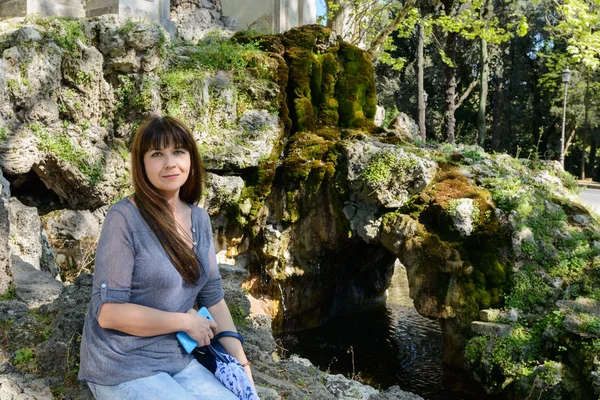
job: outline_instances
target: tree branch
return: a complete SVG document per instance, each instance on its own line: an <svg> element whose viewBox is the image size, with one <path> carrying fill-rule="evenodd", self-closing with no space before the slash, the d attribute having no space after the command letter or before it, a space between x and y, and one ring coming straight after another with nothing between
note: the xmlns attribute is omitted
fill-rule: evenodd
<svg viewBox="0 0 600 400"><path fill-rule="evenodd" d="M385 40L396 28L405 18L408 13L416 4L416 0L408 0L403 7L398 13L392 22L378 34L372 42L367 51L373 56L377 55L379 53L381 46Z"/></svg>
<svg viewBox="0 0 600 400"><path fill-rule="evenodd" d="M568 149L570 146L573 138L574 138L576 130L576 128L573 128L565 144L564 153L566 154Z"/></svg>
<svg viewBox="0 0 600 400"><path fill-rule="evenodd" d="M476 80L472 81L468 88L463 93L461 97L460 97L456 106L456 110L457 109L461 106L464 101L469 95L472 90L477 86L479 80L475 79Z"/></svg>

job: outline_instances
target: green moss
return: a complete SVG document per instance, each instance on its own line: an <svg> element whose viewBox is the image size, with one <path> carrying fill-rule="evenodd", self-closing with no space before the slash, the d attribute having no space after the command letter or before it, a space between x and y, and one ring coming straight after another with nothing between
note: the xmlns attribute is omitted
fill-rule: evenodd
<svg viewBox="0 0 600 400"><path fill-rule="evenodd" d="M406 176L411 173L414 168L418 165L418 160L410 154L404 153L394 150L383 150L370 157L362 174L361 178L372 187L376 187L385 186L389 184L391 180L401 180Z"/></svg>
<svg viewBox="0 0 600 400"><path fill-rule="evenodd" d="M318 124L324 126L337 126L339 122L339 115L338 110L339 104L335 96L335 90L336 78L340 70L339 64L332 53L325 53L317 57L320 59L322 70L320 100L318 103Z"/></svg>
<svg viewBox="0 0 600 400"><path fill-rule="evenodd" d="M9 128L7 127L0 127L0 141L3 141L7 139L8 138Z"/></svg>
<svg viewBox="0 0 600 400"><path fill-rule="evenodd" d="M376 96L374 80L374 74L370 56L364 51L346 43L342 42L338 54L344 73L339 79L336 84L335 95L339 105L338 109L340 120L340 125L346 127L366 127L371 125L376 111Z"/></svg>

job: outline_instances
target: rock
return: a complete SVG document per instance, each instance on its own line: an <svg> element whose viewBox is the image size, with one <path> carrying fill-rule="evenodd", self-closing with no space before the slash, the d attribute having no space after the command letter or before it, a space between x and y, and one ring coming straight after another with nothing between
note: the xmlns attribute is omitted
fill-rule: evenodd
<svg viewBox="0 0 600 400"><path fill-rule="evenodd" d="M376 243L378 238L380 221L382 220L376 219L375 215L378 210L377 206L348 201L344 206L343 211L344 215L350 223L350 229L367 243Z"/></svg>
<svg viewBox="0 0 600 400"><path fill-rule="evenodd" d="M165 66L162 54L166 54L166 50L170 47L170 36L159 24L138 21L134 24L121 19L118 15L106 14L89 20L89 29L96 37L98 41L97 48L104 58L105 71L129 73L152 72Z"/></svg>
<svg viewBox="0 0 600 400"><path fill-rule="evenodd" d="M8 291L12 282L12 278L10 254L9 241L11 236L10 233L10 205L9 201L10 195L10 186L7 180L3 176L1 168L0 171L0 295L1 295Z"/></svg>
<svg viewBox="0 0 600 400"><path fill-rule="evenodd" d="M240 177L236 176L220 176L209 172L206 175L206 195L202 201L201 206L206 209L210 216L218 212L221 208L238 200L245 186L244 180Z"/></svg>
<svg viewBox="0 0 600 400"><path fill-rule="evenodd" d="M277 391L271 388L265 387L260 385L256 385L257 394L260 399L263 400L281 400L281 396L277 393Z"/></svg>
<svg viewBox="0 0 600 400"><path fill-rule="evenodd" d="M395 254L401 254L404 244L410 239L416 236L420 230L418 221L407 215L402 214L398 214L395 219L382 224L379 236L380 242L389 250Z"/></svg>
<svg viewBox="0 0 600 400"><path fill-rule="evenodd" d="M588 216L587 216L579 214L577 215L575 215L572 217L574 222L578 225L583 226L588 226L590 223Z"/></svg>
<svg viewBox="0 0 600 400"><path fill-rule="evenodd" d="M373 123L374 123L375 126L381 127L383 124L385 117L385 108L382 107L378 105L376 111Z"/></svg>
<svg viewBox="0 0 600 400"><path fill-rule="evenodd" d="M447 211L451 218L454 228L464 237L469 237L476 227L475 224L479 216L479 209L476 203L470 198L459 199L451 200Z"/></svg>
<svg viewBox="0 0 600 400"><path fill-rule="evenodd" d="M75 44L81 56L74 58L65 58L63 65L63 79L70 84L60 87L58 101L66 115L62 118L71 120L76 124L98 125L105 114L112 113L116 102L112 87L104 78L104 58L100 51L94 47L86 45L77 40Z"/></svg>
<svg viewBox="0 0 600 400"><path fill-rule="evenodd" d="M523 227L518 231L514 232L512 238L512 247L514 252L517 257L523 253L523 247L526 246L528 250L536 246L535 238L531 229L527 227Z"/></svg>
<svg viewBox="0 0 600 400"><path fill-rule="evenodd" d="M29 309L27 305L23 302L18 300L8 300L0 302L0 324L5 322L9 320L19 319L23 317L29 313Z"/></svg>
<svg viewBox="0 0 600 400"><path fill-rule="evenodd" d="M372 203L387 208L398 208L405 204L412 195L421 191L432 181L437 169L437 164L433 161L424 159L405 151L400 147L381 143L372 138L364 138L363 140L343 141L343 147L347 161L347 176L355 199L368 204Z"/></svg>
<svg viewBox="0 0 600 400"><path fill-rule="evenodd" d="M415 394L409 392L403 391L397 386L391 386L391 387L380 393L372 395L368 400L423 400L423 398Z"/></svg>
<svg viewBox="0 0 600 400"><path fill-rule="evenodd" d="M33 166L41 161L43 157L43 153L38 149L39 139L30 133L32 132L25 126L21 126L11 129L11 140L0 141L0 168L4 173L16 175L21 174L25 174L31 170Z"/></svg>
<svg viewBox="0 0 600 400"><path fill-rule="evenodd" d="M350 380L340 374L335 375L325 375L325 385L330 392L338 399L368 399L373 395L378 394L377 390L370 386L365 385L355 380Z"/></svg>
<svg viewBox="0 0 600 400"><path fill-rule="evenodd" d="M45 342L40 344L36 350L41 370L45 376L52 376L64 373L64 364L78 360L79 354L79 341L75 339L81 334L85 317L91 297L92 276L88 274L82 274L73 285L65 287L58 298L52 304L48 304L40 311L56 315L51 325L52 332Z"/></svg>
<svg viewBox="0 0 600 400"><path fill-rule="evenodd" d="M473 321L471 324L471 328L475 334L479 335L483 335L494 336L500 337L509 335L513 328L509 325L498 323L491 322Z"/></svg>
<svg viewBox="0 0 600 400"><path fill-rule="evenodd" d="M419 133L418 126L414 120L405 113L401 112L395 116L389 124L388 129L395 133L398 137L404 141L412 141L420 139Z"/></svg>
<svg viewBox="0 0 600 400"><path fill-rule="evenodd" d="M220 8L206 8L206 4L201 0L176 0L171 5L171 19L175 24L177 28L177 35L181 40L195 44L212 31L226 28L221 19L222 19Z"/></svg>
<svg viewBox="0 0 600 400"><path fill-rule="evenodd" d="M17 255L12 255L12 269L16 294L16 298L26 303L31 309L53 301L60 295L63 285L54 279L46 272L40 271L30 264L24 261Z"/></svg>
<svg viewBox="0 0 600 400"><path fill-rule="evenodd" d="M570 313L566 315L563 324L566 331L574 335L585 338L600 338L600 316L595 315L583 312L578 312L576 313Z"/></svg>
<svg viewBox="0 0 600 400"><path fill-rule="evenodd" d="M40 218L35 207L29 207L24 205L16 198L11 198L9 203L10 211L11 238L10 249L12 257L19 256L20 260L31 265L36 269L40 270L40 260L42 256L42 251L41 234L42 228Z"/></svg>
<svg viewBox="0 0 600 400"><path fill-rule="evenodd" d="M24 376L14 372L0 375L0 399L5 400L51 400L54 398L49 386L43 380L33 379L33 376Z"/></svg>
<svg viewBox="0 0 600 400"><path fill-rule="evenodd" d="M60 87L61 79L61 68L62 52L60 48L53 43L46 44L46 51L38 51L33 43L38 39L32 39L42 34L38 30L42 27L22 26L11 34L6 40L13 46L6 49L3 53L5 77L7 82L12 82L9 86L12 101L21 110L15 114L21 121L34 122L37 111L48 101L52 101L52 95ZM41 117L54 119L58 114L52 113L44 115L43 111Z"/></svg>
<svg viewBox="0 0 600 400"><path fill-rule="evenodd" d="M40 269L49 273L51 277L57 277L60 271L60 269L57 264L55 255L53 249L50 244L46 232L42 228L41 235L41 242L42 252L40 260Z"/></svg>
<svg viewBox="0 0 600 400"><path fill-rule="evenodd" d="M564 314L582 312L600 317L600 302L596 300L589 298L580 297L575 300L560 300L555 303Z"/></svg>
<svg viewBox="0 0 600 400"><path fill-rule="evenodd" d="M278 116L265 110L249 110L239 117L238 129L220 129L213 131L206 129L199 131L198 142L204 150L203 155L206 167L211 170L235 170L258 166L261 161L269 157L283 135L283 128L280 124Z"/></svg>
<svg viewBox="0 0 600 400"><path fill-rule="evenodd" d="M45 217L45 226L51 238L56 239L73 239L79 241L88 237L99 237L103 220L101 220L94 214L90 211L86 210L61 210L53 213Z"/></svg>
<svg viewBox="0 0 600 400"><path fill-rule="evenodd" d="M496 309L484 309L479 311L479 315L482 322L495 322L499 320L504 320L516 322L519 315L517 310L513 309L507 311Z"/></svg>

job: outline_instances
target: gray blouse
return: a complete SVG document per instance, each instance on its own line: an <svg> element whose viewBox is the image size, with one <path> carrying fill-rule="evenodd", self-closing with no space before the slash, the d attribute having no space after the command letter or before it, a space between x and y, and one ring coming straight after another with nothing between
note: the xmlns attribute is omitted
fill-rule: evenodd
<svg viewBox="0 0 600 400"><path fill-rule="evenodd" d="M81 345L79 379L102 385L113 385L163 372L175 374L184 369L193 358L183 350L174 333L148 337L138 337L118 331L100 327L97 320L101 306L105 303L133 303L171 312L186 312L197 301L200 306L210 307L223 299L222 283L216 260L210 220L205 210L195 206L190 206L192 211L192 233L195 244L194 249L200 260L200 277L195 285L187 284L174 267L157 238L143 219L136 206L128 199L123 199L112 206L105 219L97 249L91 302L85 320Z"/></svg>

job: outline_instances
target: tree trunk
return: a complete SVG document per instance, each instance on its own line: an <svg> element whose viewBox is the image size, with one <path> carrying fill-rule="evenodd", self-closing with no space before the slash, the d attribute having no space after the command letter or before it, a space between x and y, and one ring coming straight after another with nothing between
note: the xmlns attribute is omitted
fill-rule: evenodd
<svg viewBox="0 0 600 400"><path fill-rule="evenodd" d="M584 97L584 126L582 144L581 158L580 163L580 179L584 180L586 176L586 157L587 139L589 131L589 120L588 116L589 102L589 77L586 77L586 89Z"/></svg>
<svg viewBox="0 0 600 400"><path fill-rule="evenodd" d="M590 145L590 153L586 171L586 175L590 177L594 178L594 173L596 161L597 145L597 133L596 131L592 131L590 137L591 140Z"/></svg>
<svg viewBox="0 0 600 400"><path fill-rule="evenodd" d="M350 42L352 31L348 25L350 21L350 17L352 12L352 6L350 1L346 0L329 0L325 2L328 15L332 6L335 11L333 11L331 17L327 19L327 27L337 32L338 35L344 40Z"/></svg>
<svg viewBox="0 0 600 400"><path fill-rule="evenodd" d="M422 141L426 143L426 133L425 116L426 106L424 96L424 46L425 36L423 23L421 23L418 28L419 32L417 54L417 85L418 113L419 129Z"/></svg>
<svg viewBox="0 0 600 400"><path fill-rule="evenodd" d="M503 88L504 90L502 76L499 76L497 81L496 88L494 92L493 101L493 123L492 128L491 151L499 151L501 142L502 123L503 105L503 95L504 97Z"/></svg>
<svg viewBox="0 0 600 400"><path fill-rule="evenodd" d="M456 69L452 66L446 64L444 67L445 77L445 100L446 108L444 117L445 139L448 143L454 143L455 139L455 125L456 121L455 117L456 105L455 106L457 82L456 77ZM457 34L451 32L447 35L445 48L447 56L451 59L453 59L456 42L457 38Z"/></svg>
<svg viewBox="0 0 600 400"><path fill-rule="evenodd" d="M478 114L477 118L478 136L478 142L479 146L484 147L485 143L486 125L486 106L488 91L489 68L489 64L487 46L487 41L483 38L481 38L480 63L481 72L480 73L480 94Z"/></svg>

